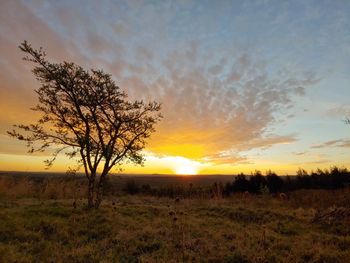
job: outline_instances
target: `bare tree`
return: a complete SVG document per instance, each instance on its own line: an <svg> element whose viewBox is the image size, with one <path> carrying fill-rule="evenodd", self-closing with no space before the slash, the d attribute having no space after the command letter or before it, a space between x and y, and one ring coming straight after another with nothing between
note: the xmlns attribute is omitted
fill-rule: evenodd
<svg viewBox="0 0 350 263"><path fill-rule="evenodd" d="M161 119L159 102L152 102L147 104L142 101L135 101L131 102L127 100L127 94L118 87L109 75L100 70L93 70L87 71L74 63L53 63L48 61L42 47L38 50L33 49L25 40L19 47L26 55L23 60L35 63L33 73L42 85L35 91L38 95L39 102L32 110L42 113L37 123L28 125L13 125L17 128L7 133L22 141L26 141L29 148L29 152L44 151L49 148L54 150L52 157L44 162L50 167L59 153L63 152L71 158L76 158L84 170L88 183L87 199L89 208L98 208L102 200L102 189L107 175L114 165L121 164L127 160L137 164L143 164L144 160L141 150L145 147L146 139L155 131L154 126ZM24 132L19 134L18 129Z"/></svg>

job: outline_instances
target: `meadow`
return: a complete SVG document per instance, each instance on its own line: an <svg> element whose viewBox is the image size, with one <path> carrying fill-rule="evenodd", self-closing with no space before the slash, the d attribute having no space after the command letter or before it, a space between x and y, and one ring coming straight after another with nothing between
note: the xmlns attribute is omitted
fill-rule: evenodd
<svg viewBox="0 0 350 263"><path fill-rule="evenodd" d="M142 191L132 194L128 193L126 185L131 182L129 178L116 178L114 183L120 187L106 190L106 196L99 210L86 210L84 178L72 178L60 176L10 175L0 175L0 262L320 262L350 262L350 187L332 190L316 189L308 189L291 191L284 198L268 193L255 194L243 193L233 193L229 195L201 195L165 197ZM223 184L233 177L180 178L134 177L136 184L145 185L145 182L155 189L168 184L192 188L209 186L220 179Z"/></svg>

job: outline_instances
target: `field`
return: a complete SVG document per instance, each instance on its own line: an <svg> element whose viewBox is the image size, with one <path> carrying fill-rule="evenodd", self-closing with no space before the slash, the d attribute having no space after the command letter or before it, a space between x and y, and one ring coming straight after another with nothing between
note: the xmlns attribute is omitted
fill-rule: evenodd
<svg viewBox="0 0 350 263"><path fill-rule="evenodd" d="M350 188L335 190L300 190L290 193L288 199L276 198L269 194L255 195L237 193L225 198L163 198L141 194L127 195L122 192L107 196L99 210L86 211L83 195L76 195L67 188L62 196L54 192L62 193L62 186L55 181L43 191L31 191L25 180L12 186L4 175L0 181L0 262L321 262L350 262Z"/></svg>

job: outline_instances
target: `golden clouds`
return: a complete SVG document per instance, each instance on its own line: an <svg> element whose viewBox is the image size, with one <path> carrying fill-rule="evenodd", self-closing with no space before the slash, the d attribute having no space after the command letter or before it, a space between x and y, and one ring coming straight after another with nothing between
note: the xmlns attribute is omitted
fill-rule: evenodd
<svg viewBox="0 0 350 263"><path fill-rule="evenodd" d="M206 146L204 145L198 145L189 143L185 143L179 144L175 143L171 144L159 143L158 146L153 146L152 148L152 143L148 148L149 150L155 153L172 156L181 156L192 159L198 159L203 158L204 155L205 157L205 150Z"/></svg>
<svg viewBox="0 0 350 263"><path fill-rule="evenodd" d="M278 144L295 142L295 136L292 131L282 135L269 132L278 120L277 113L293 106L296 96L304 96L304 87L315 83L315 76L297 72L290 68L271 69L269 62L245 50L210 48L204 43L191 39L167 45L167 40L162 41L161 36L156 34L163 25L159 23L160 15L167 18L170 13L156 13L156 18L150 17L149 22L155 21L157 25L147 24L144 17L137 17L144 22L140 28L152 30L152 35L148 32L137 32L135 27L124 18L120 21L106 21L98 30L94 30L97 23L92 17L82 14L81 9L48 8L50 12L46 13L35 12L35 7L22 2L4 1L0 14L1 28L0 113L0 153L23 154L22 147L6 137L5 132L11 128L10 124L21 123L32 120L37 117L28 109L36 103L34 89L39 85L21 59L21 55L17 48L18 44L25 39L37 46L44 46L49 56L58 61L73 61L87 68L102 68L113 75L118 85L133 98L162 101L164 119L157 128L157 132L152 136L147 150L158 157L150 155L143 171L174 172L177 165L184 165L175 158L184 158L199 162L194 165L200 170L215 167L228 171L228 164L241 164L246 161L245 152L254 149L266 148ZM99 24L105 17L101 10L94 10ZM127 171L142 171L137 168L127 166ZM138 39L138 35L146 35L145 39ZM45 15L53 19L45 22ZM163 38L168 33L165 28Z"/></svg>

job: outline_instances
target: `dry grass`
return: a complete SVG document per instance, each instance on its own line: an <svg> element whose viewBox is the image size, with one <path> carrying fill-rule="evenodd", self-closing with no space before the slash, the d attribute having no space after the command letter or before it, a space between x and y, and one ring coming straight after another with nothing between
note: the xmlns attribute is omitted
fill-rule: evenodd
<svg viewBox="0 0 350 263"><path fill-rule="evenodd" d="M249 198L239 195L224 199L184 199L177 202L173 199L138 196L125 196L106 200L100 210L88 211L84 209L84 200L77 200L77 209L72 206L74 199L60 199L56 200L32 198L28 199L18 196L10 198L3 194L0 200L0 262L39 262L78 262L331 262L349 262L350 254L350 230L348 222L339 218L333 222L314 221L320 211L329 211L321 203L326 200L336 207L348 208L342 205L345 200L349 200L349 189L334 191L305 191L293 193L290 200L280 200L267 196L250 196Z"/></svg>
<svg viewBox="0 0 350 263"><path fill-rule="evenodd" d="M62 176L45 178L45 177L16 176L12 176L0 176L0 195L7 199L30 198L36 198L40 200L53 199L55 200L60 199L66 199L68 198L77 199L85 197L87 188L85 178L78 178Z"/></svg>

